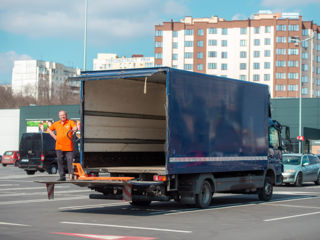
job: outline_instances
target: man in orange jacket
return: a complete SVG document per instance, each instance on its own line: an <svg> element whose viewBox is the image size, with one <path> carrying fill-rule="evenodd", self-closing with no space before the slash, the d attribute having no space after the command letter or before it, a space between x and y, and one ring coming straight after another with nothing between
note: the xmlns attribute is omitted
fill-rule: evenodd
<svg viewBox="0 0 320 240"><path fill-rule="evenodd" d="M56 140L56 148L55 146L56 151L58 167L58 171L60 176L59 181L65 181L66 179L65 175L64 162L64 156L67 160L67 166L69 175L69 179L72 180L73 172L73 145L72 138L73 134L69 132L71 130L76 133L77 127L74 121L68 119L66 111L59 111L59 118L60 120L52 124L48 129L49 134ZM56 134L52 131L56 130ZM69 133L69 138L68 136Z"/></svg>

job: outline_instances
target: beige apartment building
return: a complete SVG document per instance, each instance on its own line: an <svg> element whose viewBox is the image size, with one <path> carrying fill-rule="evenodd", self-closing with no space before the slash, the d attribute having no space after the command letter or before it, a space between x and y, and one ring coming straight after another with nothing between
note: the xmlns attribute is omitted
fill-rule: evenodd
<svg viewBox="0 0 320 240"><path fill-rule="evenodd" d="M299 97L300 79L302 97L320 97L320 26L310 21L303 21L302 16L296 13L280 13L274 14L268 11L262 11L247 20L235 20L229 21L215 16L210 18L198 18L186 17L179 22L166 22L155 26L155 66L166 66L198 72L265 84L269 85L271 97L275 98L288 97Z"/></svg>

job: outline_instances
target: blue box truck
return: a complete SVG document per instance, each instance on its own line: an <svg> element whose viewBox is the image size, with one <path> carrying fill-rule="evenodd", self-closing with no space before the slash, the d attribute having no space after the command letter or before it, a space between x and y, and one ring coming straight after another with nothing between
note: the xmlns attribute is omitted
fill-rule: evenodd
<svg viewBox="0 0 320 240"><path fill-rule="evenodd" d="M126 193L132 205L147 205L154 201L168 201L173 199L182 203L195 205L203 209L210 205L213 194L217 192L232 193L257 193L260 200L270 200L272 196L273 186L282 182L282 172L280 124L276 121L271 120L269 93L267 85L180 70L165 67L154 68L83 72L78 78L81 82L81 164L86 174L102 176L105 172L116 180L76 180L72 182L81 186L85 185L101 194L91 194L90 198L122 199ZM116 177L130 177L130 181L119 181ZM124 185L130 185L129 190L125 190Z"/></svg>

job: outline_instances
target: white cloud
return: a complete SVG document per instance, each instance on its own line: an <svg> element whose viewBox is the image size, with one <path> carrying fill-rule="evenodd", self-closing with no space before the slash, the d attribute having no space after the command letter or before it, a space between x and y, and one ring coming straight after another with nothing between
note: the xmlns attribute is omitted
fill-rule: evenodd
<svg viewBox="0 0 320 240"><path fill-rule="evenodd" d="M29 56L24 54L20 55L13 51L8 51L10 52L0 53L0 74L6 76L8 79L1 79L0 82L3 81L7 83L8 83L11 78L11 74L15 59L16 60L24 60L33 59ZM9 75L10 77L10 78L8 77Z"/></svg>
<svg viewBox="0 0 320 240"><path fill-rule="evenodd" d="M243 20L248 19L248 16L247 16L243 14L237 13L239 14L235 14L232 18L232 20Z"/></svg>
<svg viewBox="0 0 320 240"><path fill-rule="evenodd" d="M107 44L113 41L120 41L125 39L130 41L153 34L154 25L166 21L173 16L176 18L184 16L190 13L186 6L182 3L186 0L88 0L88 42L91 42ZM1 0L0 11L0 29L12 33L26 35L33 38L37 38L52 37L70 39L83 39L84 17L84 1L74 0L57 0L53 1L33 0L24 1L22 0Z"/></svg>
<svg viewBox="0 0 320 240"><path fill-rule="evenodd" d="M305 6L309 4L315 4L320 5L320 1L318 0L302 0L304 1L298 0L263 0L261 3L262 6L266 7L279 8L283 8L301 7Z"/></svg>

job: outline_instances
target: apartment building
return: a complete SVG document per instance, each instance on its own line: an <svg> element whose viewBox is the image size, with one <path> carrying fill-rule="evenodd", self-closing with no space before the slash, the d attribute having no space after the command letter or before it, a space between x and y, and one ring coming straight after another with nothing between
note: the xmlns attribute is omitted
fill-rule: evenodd
<svg viewBox="0 0 320 240"><path fill-rule="evenodd" d="M246 20L234 20L230 21L214 16L210 18L198 18L186 17L178 22L171 21L155 26L155 66L166 66L193 71L260 83L269 85L271 97L275 98L288 97L299 97L300 79L302 97L320 97L320 26L310 21L303 21L302 16L296 13L278 13L274 14L269 11L261 11Z"/></svg>
<svg viewBox="0 0 320 240"><path fill-rule="evenodd" d="M120 69L139 68L143 68L154 67L154 57L144 57L143 55L139 54L134 54L130 57L129 58L125 57L120 57L119 58L117 54L107 53L97 53L97 58L93 60L93 70L103 70Z"/></svg>
<svg viewBox="0 0 320 240"><path fill-rule="evenodd" d="M69 67L63 65L55 62L51 62L38 60L18 60L14 62L14 66L12 72L12 90L14 94L21 94L24 96L32 96L38 99L51 99L52 96L58 95L60 90L67 84L66 80L70 77L74 77L80 74L80 69L76 69Z"/></svg>

